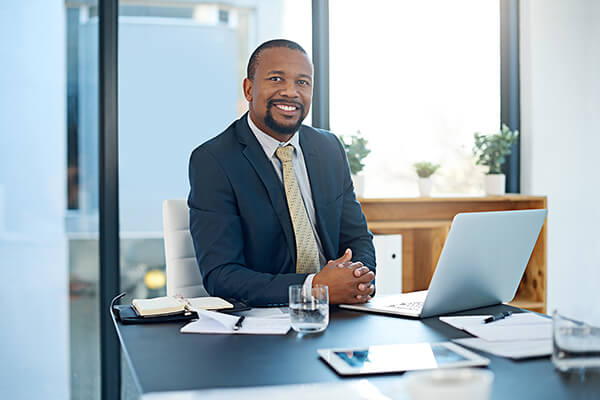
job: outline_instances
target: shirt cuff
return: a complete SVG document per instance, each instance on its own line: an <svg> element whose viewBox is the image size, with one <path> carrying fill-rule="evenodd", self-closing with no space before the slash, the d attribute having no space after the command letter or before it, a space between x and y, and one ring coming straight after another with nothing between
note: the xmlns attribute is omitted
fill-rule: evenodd
<svg viewBox="0 0 600 400"><path fill-rule="evenodd" d="M303 285L303 290L310 293L310 291L312 288L312 284L315 274L313 273L314 274L309 274L306 278Z"/></svg>

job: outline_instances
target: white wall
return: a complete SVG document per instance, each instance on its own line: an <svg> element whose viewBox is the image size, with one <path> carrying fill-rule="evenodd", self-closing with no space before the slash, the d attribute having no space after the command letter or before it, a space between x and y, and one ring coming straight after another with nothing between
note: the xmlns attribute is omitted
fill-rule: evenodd
<svg viewBox="0 0 600 400"><path fill-rule="evenodd" d="M521 60L522 192L528 194L548 195L548 312L556 308L576 318L587 318L600 324L600 209L599 205L600 189L598 154L600 147L600 23L600 2L593 0L530 0L521 2Z"/></svg>

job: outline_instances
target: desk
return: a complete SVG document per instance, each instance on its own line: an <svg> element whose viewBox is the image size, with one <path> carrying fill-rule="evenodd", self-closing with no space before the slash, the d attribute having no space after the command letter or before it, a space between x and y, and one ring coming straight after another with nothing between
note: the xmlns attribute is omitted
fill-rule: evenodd
<svg viewBox="0 0 600 400"><path fill-rule="evenodd" d="M468 337L467 334L441 322L436 318L417 320L356 312L332 307L330 325L324 333L302 337L291 331L285 336L264 336L179 334L180 324L130 325L115 324L125 356L136 380L141 394L166 391L326 382L339 382L349 378L341 378L317 357L316 348L364 346L370 344L384 344L446 341L452 338ZM490 370L494 372L493 399L557 399L600 398L600 375L587 375L582 383L576 374L562 375L556 371L548 358L515 362L510 360L483 354L491 359ZM514 308L503 304L460 314L494 313ZM369 377L374 384L387 380L402 379L402 374Z"/></svg>
<svg viewBox="0 0 600 400"><path fill-rule="evenodd" d="M546 196L530 196L515 194L509 194L504 196L452 197L445 198L436 197L376 199L363 198L359 199L370 230L375 234L402 234L402 284L403 292L408 292L427 289L443 247L453 218L457 213L466 212L498 211L548 208ZM546 224L544 224L512 304L518 307L544 313L546 309Z"/></svg>

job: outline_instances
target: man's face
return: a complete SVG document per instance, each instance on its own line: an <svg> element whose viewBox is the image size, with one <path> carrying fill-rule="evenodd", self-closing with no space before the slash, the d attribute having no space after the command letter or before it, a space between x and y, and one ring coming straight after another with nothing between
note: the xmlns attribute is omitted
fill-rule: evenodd
<svg viewBox="0 0 600 400"><path fill-rule="evenodd" d="M312 95L312 87L313 67L307 56L300 51L282 47L264 49L259 57L253 81L244 79L244 94L249 103L249 112L254 123L262 130L277 139L284 141L288 140L290 135L297 131L309 112Z"/></svg>

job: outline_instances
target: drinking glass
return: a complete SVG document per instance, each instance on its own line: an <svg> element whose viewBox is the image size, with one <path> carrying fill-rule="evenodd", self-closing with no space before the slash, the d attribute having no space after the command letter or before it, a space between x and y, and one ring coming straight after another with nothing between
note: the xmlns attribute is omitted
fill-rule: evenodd
<svg viewBox="0 0 600 400"><path fill-rule="evenodd" d="M305 288L304 285L291 285L289 288L289 305L291 325L294 330L300 333L314 333L324 331L328 325L329 319L329 306L328 287L325 285L316 285L311 288Z"/></svg>
<svg viewBox="0 0 600 400"><path fill-rule="evenodd" d="M600 328L592 326L584 322L572 319L564 316L560 314L555 310L553 314L553 346L552 361L556 368L562 371L566 371L574 369L591 368L596 368L600 367Z"/></svg>

